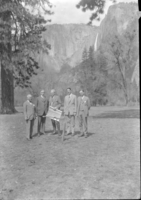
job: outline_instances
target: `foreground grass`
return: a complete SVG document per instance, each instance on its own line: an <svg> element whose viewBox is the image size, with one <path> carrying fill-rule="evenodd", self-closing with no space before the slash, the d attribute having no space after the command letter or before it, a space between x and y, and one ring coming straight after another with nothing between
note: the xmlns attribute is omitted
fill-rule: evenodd
<svg viewBox="0 0 141 200"><path fill-rule="evenodd" d="M93 108L91 111L88 123L89 123L89 138L78 138L78 122L76 122L76 135L73 137L67 135L65 142L61 142L61 138L57 135L52 136L50 133L52 128L50 120L47 120L46 125L46 135L36 138L37 120L34 129L35 137L30 141L26 141L25 136L25 126L22 112L14 115L1 115L0 118L0 200L43 200L55 198L62 199L91 199L127 199L129 198L134 199L139 198L140 184L139 186L140 168L140 158L139 125L138 110L132 109L123 109L117 110L111 109Z"/></svg>

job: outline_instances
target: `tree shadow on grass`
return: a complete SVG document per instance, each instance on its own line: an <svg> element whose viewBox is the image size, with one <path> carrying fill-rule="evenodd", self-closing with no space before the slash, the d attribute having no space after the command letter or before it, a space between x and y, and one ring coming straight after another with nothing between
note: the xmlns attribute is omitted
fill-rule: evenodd
<svg viewBox="0 0 141 200"><path fill-rule="evenodd" d="M94 118L140 118L140 113L139 109L131 109L127 110L114 111L110 111L103 113L93 116L91 117Z"/></svg>

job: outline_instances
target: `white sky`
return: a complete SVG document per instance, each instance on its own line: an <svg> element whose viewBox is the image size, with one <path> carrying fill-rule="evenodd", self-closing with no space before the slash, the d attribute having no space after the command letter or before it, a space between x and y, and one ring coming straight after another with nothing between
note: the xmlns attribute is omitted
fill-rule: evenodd
<svg viewBox="0 0 141 200"><path fill-rule="evenodd" d="M49 16L47 16L47 20L49 17L52 21L51 24L65 24L74 23L72 24L81 23L88 23L89 19L91 15L91 11L88 11L84 12L80 9L77 9L76 6L80 1L81 0L50 0L50 2L55 6L52 9L52 10L54 13L53 15ZM111 4L112 3L108 0L106 0L105 13L106 14L108 9ZM138 3L138 0L117 0L117 3L122 2L134 2ZM93 23L93 25L99 25L100 23L95 20ZM100 18L103 19L105 15L104 15Z"/></svg>

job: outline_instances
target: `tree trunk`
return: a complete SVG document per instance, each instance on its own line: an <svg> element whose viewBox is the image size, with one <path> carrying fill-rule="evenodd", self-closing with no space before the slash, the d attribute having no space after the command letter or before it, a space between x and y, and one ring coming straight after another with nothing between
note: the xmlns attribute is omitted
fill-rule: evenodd
<svg viewBox="0 0 141 200"><path fill-rule="evenodd" d="M129 101L129 99L127 93L125 91L125 95L126 107L128 105Z"/></svg>
<svg viewBox="0 0 141 200"><path fill-rule="evenodd" d="M1 85L0 83L1 87L0 106L0 113L5 114L11 114L15 112L14 103L14 95L13 78L13 72L10 68L9 70L10 67L5 67L2 63L1 65Z"/></svg>
<svg viewBox="0 0 141 200"><path fill-rule="evenodd" d="M0 18L2 22L2 26L4 33L5 33L4 42L1 42L1 47L2 51L1 51L0 70L0 90L1 88L0 95L0 113L5 114L11 114L15 112L14 103L14 91L13 68L11 62L11 21L11 11L7 10L5 11L0 13ZM2 0L3 5L6 6L6 4L12 2L9 0ZM4 29L4 25L3 24L6 24Z"/></svg>

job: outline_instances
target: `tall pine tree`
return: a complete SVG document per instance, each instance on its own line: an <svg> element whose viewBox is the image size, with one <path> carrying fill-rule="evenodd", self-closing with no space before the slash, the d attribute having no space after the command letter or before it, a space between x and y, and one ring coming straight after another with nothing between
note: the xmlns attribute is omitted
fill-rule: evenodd
<svg viewBox="0 0 141 200"><path fill-rule="evenodd" d="M35 73L35 69L38 68L38 64L35 60L35 53L36 53L42 50L47 53L50 46L47 42L43 41L41 35L45 28L46 22L40 14L42 8L42 12L46 12L48 14L52 13L44 7L43 4L48 4L49 7L52 7L48 1L42 0L0 0L0 71L1 77L0 82L1 80L0 105L0 113L14 113L15 110L14 105L14 84L23 87L28 86L29 82L30 76ZM31 14L31 7L33 6L40 5L41 9L35 14Z"/></svg>

